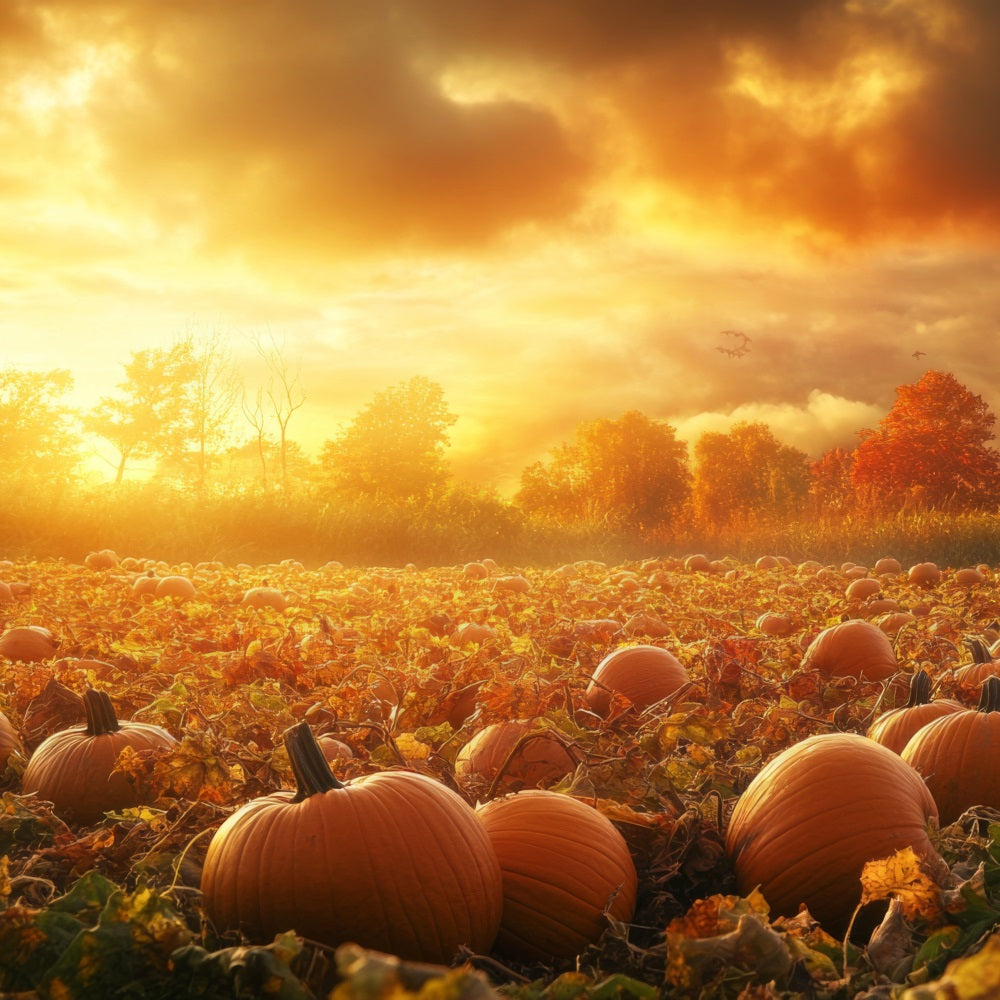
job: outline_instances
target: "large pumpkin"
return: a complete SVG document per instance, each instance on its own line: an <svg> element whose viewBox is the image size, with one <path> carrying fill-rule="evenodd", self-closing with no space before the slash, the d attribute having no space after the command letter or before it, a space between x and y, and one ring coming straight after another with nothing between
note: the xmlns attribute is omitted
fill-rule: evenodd
<svg viewBox="0 0 1000 1000"><path fill-rule="evenodd" d="M917 731L902 750L901 757L923 775L937 805L942 825L954 822L967 809L976 805L1000 809L1000 768L996 765L1000 756L1000 677L990 676L983 684L981 700L977 708L951 713L929 723Z"/></svg>
<svg viewBox="0 0 1000 1000"><path fill-rule="evenodd" d="M740 892L745 895L759 886L774 915L793 916L803 903L829 933L844 934L861 896L860 874L866 862L892 856L899 848L912 847L918 855L938 861L927 830L937 824L937 806L918 772L887 748L859 734L833 733L813 736L790 746L767 762L736 802L727 830L726 851L732 863Z"/></svg>
<svg viewBox="0 0 1000 1000"><path fill-rule="evenodd" d="M590 708L599 715L605 716L610 709L612 694L617 692L623 695L640 711L670 696L687 683L688 676L685 668L669 650L653 645L622 646L607 655L596 667L585 692L585 698Z"/></svg>
<svg viewBox="0 0 1000 1000"><path fill-rule="evenodd" d="M151 801L151 791L126 775L115 770L120 753L128 747L135 750L170 749L177 742L167 730L152 724L132 721L119 722L107 692L88 689L83 696L87 724L74 726L49 735L31 754L24 773L22 786L24 794L35 793L41 798L53 803L54 810L62 819L86 825L99 821L106 812L135 806Z"/></svg>
<svg viewBox="0 0 1000 1000"><path fill-rule="evenodd" d="M301 722L287 731L284 738L296 779L297 791L281 791L249 802L226 819L209 842L201 882L204 910L219 929L242 929L252 940L266 942L288 929L334 948L347 941L416 961L449 963L463 946L477 953L489 953L499 927L502 907L501 875L496 855L472 807L447 786L420 772L392 770L365 775L342 784L334 777L308 725Z"/></svg>
<svg viewBox="0 0 1000 1000"><path fill-rule="evenodd" d="M28 663L48 660L54 656L59 644L48 629L42 626L15 626L6 630L0 637L0 655L10 660Z"/></svg>
<svg viewBox="0 0 1000 1000"><path fill-rule="evenodd" d="M458 752L455 762L455 776L464 789L497 789L507 791L551 785L576 769L577 760L553 733L526 720L494 723L478 731Z"/></svg>
<svg viewBox="0 0 1000 1000"><path fill-rule="evenodd" d="M824 629L814 638L805 651L801 662L802 667L816 669L828 677L854 677L874 681L884 681L896 673L898 666L892 644L885 632L876 625L863 619L852 619Z"/></svg>
<svg viewBox="0 0 1000 1000"><path fill-rule="evenodd" d="M476 810L498 857L503 876L503 917L495 948L500 954L522 960L568 959L597 942L608 926L606 914L621 922L631 921L636 903L637 874L626 842L613 823L596 808L568 795L540 789L524 791L485 803Z"/></svg>
<svg viewBox="0 0 1000 1000"><path fill-rule="evenodd" d="M909 696L905 704L881 714L868 729L867 736L897 753L901 752L911 737L926 724L944 715L963 710L964 706L956 700L947 698L931 699L931 680L926 671L919 669L911 676Z"/></svg>

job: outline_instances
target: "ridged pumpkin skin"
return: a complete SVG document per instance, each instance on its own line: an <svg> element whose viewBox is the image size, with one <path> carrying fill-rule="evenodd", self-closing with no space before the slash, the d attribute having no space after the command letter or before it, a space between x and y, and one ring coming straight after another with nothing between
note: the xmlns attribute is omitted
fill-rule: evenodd
<svg viewBox="0 0 1000 1000"><path fill-rule="evenodd" d="M633 918L637 889L636 869L624 838L607 817L588 804L564 794L540 789L521 792L480 805L476 811L493 845L503 873L503 917L496 944L498 954L523 960L569 959L597 941L607 927L606 911L619 921L628 922Z"/></svg>
<svg viewBox="0 0 1000 1000"><path fill-rule="evenodd" d="M909 700L902 706L889 710L878 717L868 730L866 735L896 753L900 753L914 734L925 725L945 715L964 710L965 706L953 699L930 699L930 678L924 670L917 670L911 678Z"/></svg>
<svg viewBox="0 0 1000 1000"><path fill-rule="evenodd" d="M544 729L537 728L527 721L517 720L491 724L478 732L459 750L455 760L455 776L464 789L474 785L490 787L495 780L498 789L509 791L551 785L576 769L577 761L556 737Z"/></svg>
<svg viewBox="0 0 1000 1000"><path fill-rule="evenodd" d="M810 737L777 754L763 767L737 801L727 829L726 850L735 871L739 890L744 895L759 885L773 915L793 916L803 903L828 932L843 935L861 896L860 874L866 862L888 857L908 845L921 857L938 858L927 833L937 822L937 807L921 776L894 752L859 734L833 733Z"/></svg>
<svg viewBox="0 0 1000 1000"><path fill-rule="evenodd" d="M285 735L300 791L277 792L244 805L223 822L210 841L203 868L201 886L205 911L219 930L242 929L254 941L268 943L276 934L290 930L332 947L348 942L416 961L448 964L463 945L477 953L489 953L500 924L502 905L501 875L496 855L471 806L445 785L419 772L385 771L360 777L342 784L334 778L307 726L299 723Z"/></svg>
<svg viewBox="0 0 1000 1000"><path fill-rule="evenodd" d="M596 667L585 693L585 698L589 707L600 716L605 716L609 711L613 692L617 691L626 697L637 710L641 711L671 695L688 682L687 670L668 650L653 645L622 646L607 655Z"/></svg>
<svg viewBox="0 0 1000 1000"><path fill-rule="evenodd" d="M877 682L885 680L898 671L898 665L892 644L885 632L872 623L862 619L852 619L824 629L811 642L804 653L801 664L803 668L816 669L828 677L855 677Z"/></svg>
<svg viewBox="0 0 1000 1000"><path fill-rule="evenodd" d="M17 751L23 754L24 750L19 736L13 725L4 713L0 711L0 774L1 776L11 752Z"/></svg>
<svg viewBox="0 0 1000 1000"><path fill-rule="evenodd" d="M138 751L159 748L168 749L176 745L176 739L166 730L153 724L138 722L118 722L106 692L89 689L83 697L88 723L74 726L49 735L31 754L23 776L22 789L24 794L36 793L38 797L53 803L55 813L64 820L84 825L97 823L106 812L136 806L151 801L150 792L121 773L113 773L121 750L132 748Z"/></svg>
<svg viewBox="0 0 1000 1000"><path fill-rule="evenodd" d="M974 806L1000 808L1000 769L995 765L1000 753L1000 677L991 677L984 683L983 697L978 708L951 713L929 723L914 734L901 753L901 757L922 775L936 802L942 824L953 823L967 809Z"/></svg>

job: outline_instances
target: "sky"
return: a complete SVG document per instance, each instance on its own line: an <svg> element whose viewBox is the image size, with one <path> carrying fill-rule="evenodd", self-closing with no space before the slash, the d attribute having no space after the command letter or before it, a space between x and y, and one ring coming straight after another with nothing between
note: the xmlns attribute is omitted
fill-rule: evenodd
<svg viewBox="0 0 1000 1000"><path fill-rule="evenodd" d="M133 352L167 345L189 333L224 334L250 388L264 376L254 366L254 337L277 342L306 397L288 432L313 455L380 392L419 374L439 383L455 415L449 455L458 476L510 492L522 471L589 421L637 410L670 424L687 441L740 420L765 421L779 438L814 457L877 424L893 404L896 389L932 369L950 372L1000 414L996 354L1000 295L1000 2L983 0L396 0L6 0L0 7L0 367L73 372L73 404L86 408L114 391Z"/></svg>

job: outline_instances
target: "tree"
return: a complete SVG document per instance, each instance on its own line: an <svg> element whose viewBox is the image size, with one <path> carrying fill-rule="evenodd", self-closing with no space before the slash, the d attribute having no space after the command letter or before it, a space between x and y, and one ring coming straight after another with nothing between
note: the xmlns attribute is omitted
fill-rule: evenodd
<svg viewBox="0 0 1000 1000"><path fill-rule="evenodd" d="M425 497L447 484L450 476L444 457L448 441L447 430L457 419L448 409L441 386L423 376L416 376L377 394L337 438L325 442L321 456L321 464L335 490L349 495L394 501Z"/></svg>
<svg viewBox="0 0 1000 1000"><path fill-rule="evenodd" d="M629 530L643 532L669 525L686 503L690 486L686 445L676 439L673 427L630 410L617 419L605 418L579 425L571 442L556 446L548 463L538 462L524 470L515 502L525 511L565 522L604 522Z"/></svg>
<svg viewBox="0 0 1000 1000"><path fill-rule="evenodd" d="M695 462L693 500L696 518L705 524L722 525L761 514L788 516L800 513L809 485L809 465L805 453L779 442L767 426L761 423L741 422L733 425L729 433L707 432L694 445Z"/></svg>
<svg viewBox="0 0 1000 1000"><path fill-rule="evenodd" d="M15 484L64 483L71 477L79 460L79 438L74 427L72 412L62 399L73 386L72 374L64 370L37 372L8 367L0 370L0 473L9 493Z"/></svg>
<svg viewBox="0 0 1000 1000"><path fill-rule="evenodd" d="M863 430L853 459L852 482L858 494L876 509L930 509L981 510L995 507L1000 497L1000 453L990 446L995 418L982 398L961 385L952 374L929 370L915 383L897 387L895 404L876 429Z"/></svg>
<svg viewBox="0 0 1000 1000"><path fill-rule="evenodd" d="M188 387L194 374L195 366L189 341L181 341L166 349L153 349L134 352L129 362L124 365L125 378L117 387L119 395L102 397L96 406L81 418L84 428L109 442L119 454L115 464L115 483L121 483L129 460L174 453L181 449L186 438L189 412Z"/></svg>
<svg viewBox="0 0 1000 1000"><path fill-rule="evenodd" d="M848 512L854 505L855 493L851 478L854 462L854 452L844 447L835 447L825 452L821 457L810 465L810 482L809 493L817 513L840 514Z"/></svg>
<svg viewBox="0 0 1000 1000"><path fill-rule="evenodd" d="M264 397L278 427L278 443L282 490L288 492L288 427L292 416L305 402L305 394L299 382L299 371L290 372L282 350L273 337L265 344L261 336L257 335L254 339L255 348L267 367L269 375L265 388L258 389L254 406L249 408L244 394L243 411L257 432L258 452L263 463L264 449ZM266 463L262 465L262 475L266 486Z"/></svg>

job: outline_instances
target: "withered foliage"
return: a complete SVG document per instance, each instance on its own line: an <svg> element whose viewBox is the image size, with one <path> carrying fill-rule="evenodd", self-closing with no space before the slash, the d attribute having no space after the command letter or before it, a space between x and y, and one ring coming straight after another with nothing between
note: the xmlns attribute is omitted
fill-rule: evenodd
<svg viewBox="0 0 1000 1000"><path fill-rule="evenodd" d="M827 678L801 666L803 649L819 630L849 617L878 619L877 606L849 602L846 570L725 564L706 574L667 558L623 567L583 562L553 570L499 566L485 579L471 579L458 567L349 569L333 563L311 571L291 562L265 566L153 566L154 572L186 574L197 587L194 599L133 597L132 581L151 567L138 561L98 571L63 561L9 564L1 576L22 585L0 611L1 626L43 625L59 642L53 659L34 663L0 660L0 707L24 742L0 775L0 992L29 997L128 996L129 985L141 982L144 996L373 998L380 996L563 998L648 997L931 997L937 979L989 987L992 965L978 957L999 947L992 932L1000 919L1000 827L989 809L973 811L937 835L949 872L926 873L912 855L873 860L861 880L865 900L886 906L886 918L867 945L832 939L806 912L774 919L762 895L739 896L723 849L728 816L739 794L771 755L818 731L865 731L875 716L905 699L905 684ZM615 823L629 845L639 876L638 907L630 925L610 924L602 940L572 962L522 967L498 955L467 955L454 970L421 967L345 945L335 950L288 933L271 942L247 942L211 926L198 905L201 862L213 831L240 804L293 784L281 734L299 720L348 744L354 756L336 764L341 780L400 765L424 771L471 799L453 772L457 751L478 729L515 718L535 720L569 747L580 765L554 788L589 799ZM44 802L19 793L26 757L51 733L83 722L81 694L89 685L109 692L119 717L161 724L179 740L172 750L123 752L117 766L156 792L151 804L108 815L92 827L70 827ZM968 657L965 636L995 637L1000 607L992 571L974 588L957 586L949 570L931 592L899 577L882 578L881 596L917 613L893 638L902 676L925 668L939 693L970 701L951 676ZM691 682L669 699L639 713L618 693L604 719L590 712L583 693L593 669L613 648L636 641L664 645L684 663ZM243 606L242 593L265 582L287 595L285 611ZM754 625L764 611L781 611L795 623L790 636L764 635ZM530 582L527 591L496 586L496 581L515 572ZM490 625L478 643L462 640L459 625Z"/></svg>

